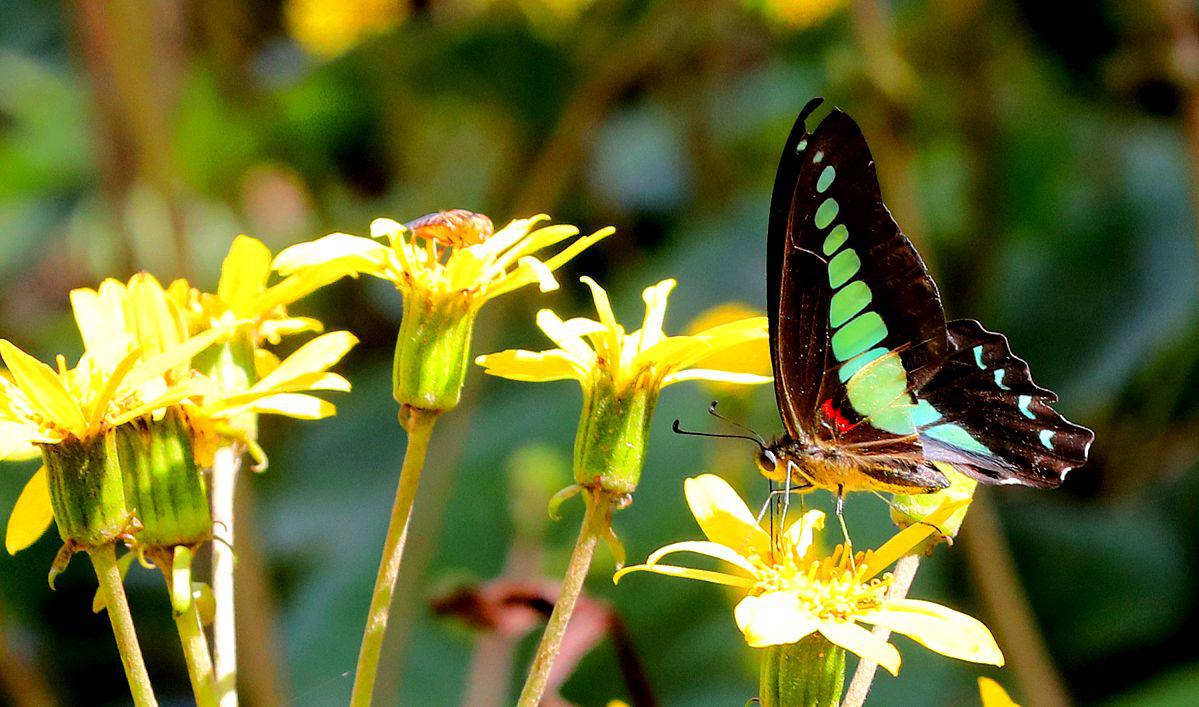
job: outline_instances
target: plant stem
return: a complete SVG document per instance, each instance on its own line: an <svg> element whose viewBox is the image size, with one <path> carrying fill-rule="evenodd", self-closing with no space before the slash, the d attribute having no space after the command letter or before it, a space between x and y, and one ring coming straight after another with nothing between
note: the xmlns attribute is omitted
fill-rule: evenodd
<svg viewBox="0 0 1199 707"><path fill-rule="evenodd" d="M431 435L438 413L434 411L412 409L406 424L408 432L407 446L363 637L350 704L354 707L365 707L371 704L379 661L397 576L400 568L413 506Z"/></svg>
<svg viewBox="0 0 1199 707"><path fill-rule="evenodd" d="M588 497L587 507L577 541L571 556L560 593L544 632L529 674L518 701L518 707L538 707L548 682L553 662L559 651L569 621L581 592L594 552L598 537L594 520L598 506L607 501Z"/></svg>
<svg viewBox="0 0 1199 707"><path fill-rule="evenodd" d="M841 707L862 707L867 697L877 670L877 663L863 659L859 662ZM888 599L903 599L909 591L919 567L921 557L917 555L908 555L901 558L896 565L893 581L887 595ZM890 635L891 631L876 626L873 631L874 635L885 641Z"/></svg>
<svg viewBox="0 0 1199 707"><path fill-rule="evenodd" d="M236 559L233 549L235 540L234 507L236 485L241 463L241 450L232 444L218 449L214 457L211 473L211 499L214 528L220 539L212 543L212 583L216 609L213 627L215 680L220 707L238 707L237 676L237 639L234 571Z"/></svg>
<svg viewBox="0 0 1199 707"><path fill-rule="evenodd" d="M117 565L114 545L108 544L89 549L89 554L96 572L100 590L103 597L134 702L137 707L155 707L157 703L141 652L124 589L120 570Z"/></svg>
<svg viewBox="0 0 1199 707"><path fill-rule="evenodd" d="M175 614L175 621L182 645L195 699L198 707L215 707L218 703L216 693L213 666L206 637L200 621L198 609L193 601L187 611Z"/></svg>

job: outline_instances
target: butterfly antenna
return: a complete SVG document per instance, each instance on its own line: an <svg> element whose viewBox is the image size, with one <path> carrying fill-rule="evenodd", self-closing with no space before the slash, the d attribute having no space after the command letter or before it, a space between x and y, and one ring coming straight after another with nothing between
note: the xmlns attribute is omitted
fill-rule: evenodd
<svg viewBox="0 0 1199 707"><path fill-rule="evenodd" d="M766 449L765 442L756 434L752 436L703 432L682 429L680 426L680 420L676 418L672 424L672 431L681 435L706 437L717 438L740 439L751 441L758 445L762 449Z"/></svg>
<svg viewBox="0 0 1199 707"><path fill-rule="evenodd" d="M708 408L709 414L737 428L748 432L758 443L761 448L766 448L766 442L757 432L745 425L732 420L724 416L717 412L717 407L720 401L712 401Z"/></svg>

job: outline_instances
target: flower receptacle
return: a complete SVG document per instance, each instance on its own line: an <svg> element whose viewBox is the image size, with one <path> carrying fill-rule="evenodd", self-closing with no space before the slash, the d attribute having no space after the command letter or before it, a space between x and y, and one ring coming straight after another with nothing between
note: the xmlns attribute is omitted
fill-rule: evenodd
<svg viewBox="0 0 1199 707"><path fill-rule="evenodd" d="M415 291L404 297L402 318L397 338L393 368L393 393L395 400L403 406L436 412L443 412L455 408L459 402L468 364L474 321L477 313L467 296L427 296Z"/></svg>
<svg viewBox="0 0 1199 707"><path fill-rule="evenodd" d="M653 413L659 394L658 386L649 381L649 372L644 373L634 381L618 387L607 369L596 368L590 384L584 386L584 402L574 447L574 478L580 486L598 490L612 497L628 496L633 493L638 484L643 466Z"/></svg>
<svg viewBox="0 0 1199 707"><path fill-rule="evenodd" d="M144 417L122 425L115 430L116 446L125 483L126 502L143 527L134 535L138 542L153 547L169 547L198 544L212 537L212 522L205 481L194 460L191 438L183 411L170 407L160 420Z"/></svg>
<svg viewBox="0 0 1199 707"><path fill-rule="evenodd" d="M118 460L115 437L110 434L86 439L71 437L57 444L43 446L42 450L54 517L61 537L69 546L84 550L114 542L130 529L132 515L126 503L124 484Z"/></svg>
<svg viewBox="0 0 1199 707"><path fill-rule="evenodd" d="M844 648L834 645L817 632L795 643L771 646L763 650L759 697L762 707L837 707L843 691L846 659Z"/></svg>

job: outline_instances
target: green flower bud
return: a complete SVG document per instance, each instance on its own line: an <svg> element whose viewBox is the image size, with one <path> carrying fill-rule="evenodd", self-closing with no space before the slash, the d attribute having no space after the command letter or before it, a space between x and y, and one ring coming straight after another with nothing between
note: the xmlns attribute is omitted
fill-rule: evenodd
<svg viewBox="0 0 1199 707"><path fill-rule="evenodd" d="M126 504L123 480L115 447L115 438L111 434L83 440L72 436L60 443L41 446L54 516L61 538L72 549L87 549L111 543L130 530L132 515Z"/></svg>
<svg viewBox="0 0 1199 707"><path fill-rule="evenodd" d="M197 544L211 538L212 523L205 482L201 471L195 464L190 433L183 412L176 408L169 408L160 421L145 416L114 429L117 451L124 476L126 502L143 526L134 536L138 541L151 547L168 547Z"/></svg>
<svg viewBox="0 0 1199 707"><path fill-rule="evenodd" d="M584 402L574 448L574 478L580 486L598 490L611 497L620 497L632 494L638 483L643 466L653 413L659 394L659 386L652 381L648 370L632 383L619 388L615 385L608 367L595 367L590 385L584 385Z"/></svg>
<svg viewBox="0 0 1199 707"><path fill-rule="evenodd" d="M393 367L393 397L404 407L440 412L452 409L458 404L468 365L472 333L477 310L472 307L470 298L466 296L429 296L415 289L404 296L402 318L398 334Z"/></svg>
<svg viewBox="0 0 1199 707"><path fill-rule="evenodd" d="M837 707L843 691L846 658L844 649L831 643L818 633L813 633L796 643L772 646L765 648L762 661L759 698L762 707Z"/></svg>
<svg viewBox="0 0 1199 707"><path fill-rule="evenodd" d="M900 528L905 528L919 522L947 502L972 499L977 485L976 481L957 471L949 464L937 463L937 467L950 481L949 487L935 493L907 495L897 494L893 496L891 514L893 522ZM969 509L968 503L938 525L938 532L927 539L912 552L929 554L936 545L944 540L952 540L958 533Z"/></svg>

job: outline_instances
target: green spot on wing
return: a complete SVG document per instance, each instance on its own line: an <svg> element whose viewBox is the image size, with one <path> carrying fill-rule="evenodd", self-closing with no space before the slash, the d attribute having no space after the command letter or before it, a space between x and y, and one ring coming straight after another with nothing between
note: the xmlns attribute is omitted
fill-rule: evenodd
<svg viewBox="0 0 1199 707"><path fill-rule="evenodd" d="M863 366L851 377L846 385L846 394L855 411L867 419L871 426L895 434L910 434L915 431L911 413L918 408L912 404L912 398L907 392L908 382L906 373L898 353L888 352Z"/></svg>
<svg viewBox="0 0 1199 707"><path fill-rule="evenodd" d="M838 371L839 378L843 383L849 380L861 369L877 359L890 353L890 350L884 347L877 347L855 357L841 365Z"/></svg>
<svg viewBox="0 0 1199 707"><path fill-rule="evenodd" d="M855 280L836 292L831 298L829 314L830 324L834 328L839 327L862 311L872 301L872 293L869 287L862 280Z"/></svg>
<svg viewBox="0 0 1199 707"><path fill-rule="evenodd" d="M823 249L825 255L831 255L839 249L846 241L848 237L848 231L845 224L839 224L832 229L824 240Z"/></svg>
<svg viewBox="0 0 1199 707"><path fill-rule="evenodd" d="M829 285L835 289L840 287L852 278L859 271L861 264L860 259L852 249L846 249L833 258L829 263Z"/></svg>
<svg viewBox="0 0 1199 707"><path fill-rule="evenodd" d="M820 163L823 159L824 155L823 151L817 151L813 157L813 163Z"/></svg>
<svg viewBox="0 0 1199 707"><path fill-rule="evenodd" d="M881 317L875 312L867 312L858 316L834 333L831 340L833 352L837 360L843 362L869 349L882 341L887 336L887 328Z"/></svg>
<svg viewBox="0 0 1199 707"><path fill-rule="evenodd" d="M942 415L927 400L919 400L911 413L911 418L914 425L918 427L924 427L932 424L941 419Z"/></svg>
<svg viewBox="0 0 1199 707"><path fill-rule="evenodd" d="M806 150L807 144L807 140L803 139L797 144L796 149L797 154L802 153L805 148Z"/></svg>
<svg viewBox="0 0 1199 707"><path fill-rule="evenodd" d="M967 431L959 425L952 423L945 423L923 430L923 435L946 443L963 450L981 454L991 455L992 451L976 439Z"/></svg>
<svg viewBox="0 0 1199 707"><path fill-rule="evenodd" d="M1012 390L1003 383L1003 381L1006 371L1003 369L997 369L994 373L995 385L1004 390Z"/></svg>
<svg viewBox="0 0 1199 707"><path fill-rule="evenodd" d="M982 359L983 348L982 345L976 345L972 350L978 368L984 370L986 369L986 365L984 363Z"/></svg>
<svg viewBox="0 0 1199 707"><path fill-rule="evenodd" d="M835 168L831 165L829 165L824 168L819 177L817 182L816 189L818 193L824 193L832 183L835 177Z"/></svg>
<svg viewBox="0 0 1199 707"><path fill-rule="evenodd" d="M823 229L830 225L839 211L839 207L836 201L831 197L825 199L818 208L814 218L814 222L817 228Z"/></svg>
<svg viewBox="0 0 1199 707"><path fill-rule="evenodd" d="M1029 395L1020 395L1018 399L1018 408L1024 416L1030 419L1035 419L1035 414L1030 409L1030 405L1033 397Z"/></svg>
<svg viewBox="0 0 1199 707"><path fill-rule="evenodd" d="M1039 432L1039 439L1043 446L1050 450L1054 450L1053 438L1055 431L1046 429Z"/></svg>

